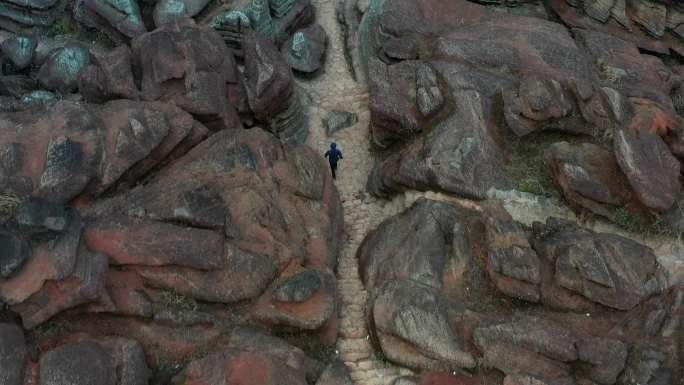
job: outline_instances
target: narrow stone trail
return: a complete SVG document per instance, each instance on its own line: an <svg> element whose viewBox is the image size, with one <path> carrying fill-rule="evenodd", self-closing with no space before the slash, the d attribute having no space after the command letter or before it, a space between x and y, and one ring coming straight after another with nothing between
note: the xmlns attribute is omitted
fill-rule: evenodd
<svg viewBox="0 0 684 385"><path fill-rule="evenodd" d="M411 374L408 370L394 367L377 359L371 344L366 324L366 310L367 294L359 277L356 255L357 248L367 233L373 229L384 219L399 212L414 200L401 196L391 201L378 200L365 193L365 182L374 160L370 150L368 96L366 86L353 80L344 56L344 43L343 34L336 18L334 0L314 0L317 22L322 25L328 34L329 44L324 72L313 79L300 81L299 85L310 100L311 105L308 112L310 134L308 140L309 146L324 153L332 141L336 142L345 156L339 163L337 185L344 208L346 237L338 266L338 291L340 332L337 345L339 356L349 368L355 383L361 385L390 384L397 376ZM323 120L328 112L338 110L353 112L358 116L358 122L353 126L339 131L331 137L326 136Z"/></svg>

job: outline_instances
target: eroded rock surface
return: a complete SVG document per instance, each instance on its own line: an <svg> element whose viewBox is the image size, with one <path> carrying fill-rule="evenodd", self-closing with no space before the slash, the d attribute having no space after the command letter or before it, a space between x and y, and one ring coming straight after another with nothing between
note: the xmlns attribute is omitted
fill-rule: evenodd
<svg viewBox="0 0 684 385"><path fill-rule="evenodd" d="M361 277L369 293L369 323L378 348L392 361L425 371L436 371L472 365L476 357L482 365L493 367L507 375L504 384L565 384L591 382L614 385L622 374L648 377L654 374L631 372L628 353L653 335L661 350L670 344L665 319L678 318L681 289L668 289L666 275L650 249L631 240L614 235L595 233L574 223L552 218L546 224L536 223L530 229L515 221L495 202L480 206L482 211L421 198L409 209L385 221L365 239L359 251ZM506 304L495 300L501 294L533 304L528 307ZM589 370L576 371L582 364ZM422 383L430 383L426 374Z"/></svg>

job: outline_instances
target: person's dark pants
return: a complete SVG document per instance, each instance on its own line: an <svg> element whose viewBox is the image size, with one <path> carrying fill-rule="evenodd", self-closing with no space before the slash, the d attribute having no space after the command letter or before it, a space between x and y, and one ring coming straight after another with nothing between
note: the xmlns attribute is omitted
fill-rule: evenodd
<svg viewBox="0 0 684 385"><path fill-rule="evenodd" d="M330 166L332 174L333 179L337 179L336 178L337 162L335 162L329 161Z"/></svg>

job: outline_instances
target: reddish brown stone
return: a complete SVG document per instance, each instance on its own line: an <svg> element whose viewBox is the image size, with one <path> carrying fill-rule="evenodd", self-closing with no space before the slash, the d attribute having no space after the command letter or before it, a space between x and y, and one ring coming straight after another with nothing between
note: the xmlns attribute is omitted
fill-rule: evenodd
<svg viewBox="0 0 684 385"><path fill-rule="evenodd" d="M288 326L306 330L313 330L321 328L333 315L336 305L336 295L334 281L334 277L329 273L313 270L305 270L300 266L292 264L278 276L278 280L273 283L270 288L265 291L257 302L252 311L252 317L261 322L272 325ZM320 281L319 285L315 288L302 300L277 298L278 289L287 284L293 279L309 272ZM306 286L312 284L305 282L294 282L289 285L297 285L293 290L306 290Z"/></svg>
<svg viewBox="0 0 684 385"><path fill-rule="evenodd" d="M191 18L168 23L156 30L139 36L131 42L134 67L139 67L141 72L141 91L143 100L161 100L170 102L193 114L198 120L222 129L233 129L242 127L235 110L226 100L227 82L235 77L236 65L231 53L227 49L220 36L211 28L195 25Z"/></svg>
<svg viewBox="0 0 684 385"><path fill-rule="evenodd" d="M85 242L91 250L105 254L110 258L111 263L120 265L129 264L151 266L178 265L202 270L221 269L225 264L223 237L214 231L184 227L148 220L138 220L123 216L116 217L112 216L97 221L86 227L84 234Z"/></svg>
<svg viewBox="0 0 684 385"><path fill-rule="evenodd" d="M104 293L104 282L108 264L107 258L100 254L92 254L82 250L79 254L77 263L71 276L57 281L47 281L40 290L21 303L11 308L20 315L25 329L32 329L64 310L86 303L98 300Z"/></svg>
<svg viewBox="0 0 684 385"><path fill-rule="evenodd" d="M573 146L566 142L552 144L546 153L545 160L554 178L561 188L564 196L574 210L588 209L596 214L609 218L613 217L613 207L621 207L628 203L632 195L631 187L627 179L620 169L614 155L610 152L596 145L588 143Z"/></svg>

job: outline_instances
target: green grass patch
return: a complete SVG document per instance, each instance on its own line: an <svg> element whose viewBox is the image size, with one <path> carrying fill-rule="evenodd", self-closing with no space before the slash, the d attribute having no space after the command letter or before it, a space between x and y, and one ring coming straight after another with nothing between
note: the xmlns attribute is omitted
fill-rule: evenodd
<svg viewBox="0 0 684 385"><path fill-rule="evenodd" d="M64 16L56 21L50 29L48 30L48 37L67 36L73 35L76 31L75 27L73 23L73 20L69 17Z"/></svg>
<svg viewBox="0 0 684 385"><path fill-rule="evenodd" d="M560 191L556 183L553 179L544 162L544 151L553 143L564 141L573 141L577 140L576 138L556 132L549 131L545 132L534 133L521 138L515 137L511 134L507 139L507 146L510 152L510 158L508 163L505 168L505 172L516 190L546 197L553 197L557 198L561 196Z"/></svg>
<svg viewBox="0 0 684 385"><path fill-rule="evenodd" d="M389 367L393 365L393 364L381 349L378 349L378 350L374 352L374 354L376 361L382 363L385 367Z"/></svg>
<svg viewBox="0 0 684 385"><path fill-rule="evenodd" d="M16 195L10 192L0 193L0 216L8 217L12 217L15 213L17 208L21 202L21 199Z"/></svg>
<svg viewBox="0 0 684 385"><path fill-rule="evenodd" d="M160 294L160 300L162 305L169 307L177 308L192 311L196 311L200 308L198 302L194 299L186 296L180 293L170 290L163 290Z"/></svg>
<svg viewBox="0 0 684 385"><path fill-rule="evenodd" d="M34 330L35 335L38 340L48 340L56 336L58 336L68 331L70 325L69 325L68 321L60 322L52 321L48 321L36 327Z"/></svg>
<svg viewBox="0 0 684 385"><path fill-rule="evenodd" d="M69 36L74 35L77 31L77 26L75 21L72 16L73 12L73 2L68 0L62 0L58 5L55 11L59 16L55 22L48 31L48 37L65 36Z"/></svg>
<svg viewBox="0 0 684 385"><path fill-rule="evenodd" d="M654 236L674 238L678 237L680 235L678 230L667 223L661 216L657 215L650 217L645 217L641 215L630 212L624 208L616 209L612 220L615 225L624 230L633 233L638 233L647 236Z"/></svg>

